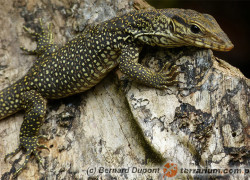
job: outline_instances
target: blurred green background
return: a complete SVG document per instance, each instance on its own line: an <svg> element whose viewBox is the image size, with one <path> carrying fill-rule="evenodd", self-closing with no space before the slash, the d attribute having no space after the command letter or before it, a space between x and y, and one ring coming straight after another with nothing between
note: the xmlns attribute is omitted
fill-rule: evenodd
<svg viewBox="0 0 250 180"><path fill-rule="evenodd" d="M199 12L206 13L212 15L217 21L223 30L228 36L234 45L234 49L229 52L214 52L215 56L227 61L232 65L239 68L246 77L250 78L250 37L250 0L237 0L200 0L146 0L148 3L156 8L178 8L191 9L195 10Z"/></svg>

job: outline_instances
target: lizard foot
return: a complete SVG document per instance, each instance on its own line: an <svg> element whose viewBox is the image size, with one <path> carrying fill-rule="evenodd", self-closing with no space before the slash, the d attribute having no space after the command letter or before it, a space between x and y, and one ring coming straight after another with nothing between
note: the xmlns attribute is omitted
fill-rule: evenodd
<svg viewBox="0 0 250 180"><path fill-rule="evenodd" d="M24 163L17 169L13 175L13 177L17 177L17 176L26 166L30 158L31 154L34 154L40 165L43 167L42 160L40 156L38 154L37 148L40 148L49 150L49 148L47 146L39 144L37 139L44 136L42 136L36 137L38 136L30 137L26 137L22 136L21 138L20 136L20 144L18 148L14 151L6 155L4 159L6 162L7 158L8 158L16 155L21 149L25 149L26 150Z"/></svg>
<svg viewBox="0 0 250 180"><path fill-rule="evenodd" d="M53 45L53 40L52 27L52 23L48 23L50 24L46 27L48 28L44 28L44 26L41 19L39 19L40 21L41 33L32 32L30 29L24 26L24 30L34 38L36 39L37 43L37 48L34 50L29 50L24 47L21 46L20 49L28 53L29 54L37 55L39 56L46 53L46 54L49 53L54 52L57 48L57 47L54 43Z"/></svg>
<svg viewBox="0 0 250 180"><path fill-rule="evenodd" d="M157 84L156 87L159 88L163 89L168 87L169 86L179 83L178 79L177 81L176 78L179 73L180 75L180 71L176 70L178 69L178 67L177 65L173 65L170 69L171 64L168 61L159 72L155 73L154 82L158 83Z"/></svg>

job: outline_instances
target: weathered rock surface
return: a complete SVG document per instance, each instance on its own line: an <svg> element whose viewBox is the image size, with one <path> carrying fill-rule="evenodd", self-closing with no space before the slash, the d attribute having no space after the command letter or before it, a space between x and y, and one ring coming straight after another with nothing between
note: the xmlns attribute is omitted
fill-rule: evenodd
<svg viewBox="0 0 250 180"><path fill-rule="evenodd" d="M48 140L41 141L50 148L50 152L42 149L40 154L44 160L44 169L38 165L34 158L28 163L27 168L19 175L18 179L96 179L102 177L102 179L148 179L161 179L163 172L163 167L166 162L172 162L178 164L179 174L175 177L179 179L191 178L205 179L210 176L180 173L180 168L214 168L218 169L229 168L249 168L250 126L249 112L250 81L242 75L239 70L213 56L212 51L193 48L166 49L145 47L141 56L142 63L158 71L166 61L179 65L182 72L178 77L181 82L178 86L174 86L164 90L150 88L124 78L119 79L121 73L113 71L97 86L84 93L60 100L49 101L46 121L41 130L41 134L48 136ZM19 49L21 45L30 49L35 49L35 44L22 29L23 25L39 30L39 18L46 22L52 22L54 26L55 42L59 44L63 44L74 36L76 31L83 31L90 23L97 23L126 12L132 10L135 2L126 0L118 1L104 0L87 1L82 2L78 1L62 0L45 1L31 0L21 1L17 0L13 1L1 0L0 5L0 90L8 86L25 74L34 61L35 57L26 55ZM4 155L14 150L19 144L19 131L22 121L23 111L0 121L0 178L9 179L14 171L14 167L19 167L24 158L21 152L10 160L4 163ZM218 174L211 177L231 179L247 179L245 174L223 175ZM115 169L127 168L123 173L111 172ZM135 7L142 8L141 2L137 0ZM102 167L106 168L107 173L101 173ZM142 169L149 173L140 173Z"/></svg>

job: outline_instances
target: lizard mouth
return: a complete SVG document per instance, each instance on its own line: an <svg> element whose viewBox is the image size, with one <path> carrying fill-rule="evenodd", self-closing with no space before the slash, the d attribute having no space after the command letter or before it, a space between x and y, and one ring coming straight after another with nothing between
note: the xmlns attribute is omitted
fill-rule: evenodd
<svg viewBox="0 0 250 180"><path fill-rule="evenodd" d="M210 43L204 44L204 42L200 42L198 41L197 40L196 45L200 47L207 48L217 51L229 51L234 48L234 46L231 42L227 42L222 44L223 43Z"/></svg>
<svg viewBox="0 0 250 180"><path fill-rule="evenodd" d="M212 49L216 51L229 51L233 49L234 47L234 46L231 42L229 43L228 43L225 45L218 44L216 47L216 45L212 45L212 47L209 47Z"/></svg>
<svg viewBox="0 0 250 180"><path fill-rule="evenodd" d="M211 42L210 48L217 51L229 51L234 48L234 46L227 36L225 34L226 38L216 40L213 42Z"/></svg>
<svg viewBox="0 0 250 180"><path fill-rule="evenodd" d="M235 46L231 43L232 44L224 48L224 51L229 51L233 49L234 47Z"/></svg>

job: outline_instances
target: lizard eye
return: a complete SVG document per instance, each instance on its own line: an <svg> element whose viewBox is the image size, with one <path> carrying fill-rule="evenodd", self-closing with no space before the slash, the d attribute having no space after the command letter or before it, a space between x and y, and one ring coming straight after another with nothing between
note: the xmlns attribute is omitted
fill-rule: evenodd
<svg viewBox="0 0 250 180"><path fill-rule="evenodd" d="M191 25L190 30L191 28L191 32L196 34L200 32L201 31L199 27L195 25Z"/></svg>

